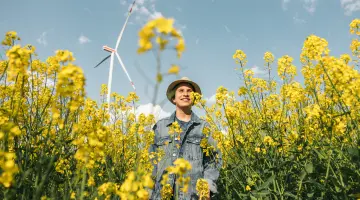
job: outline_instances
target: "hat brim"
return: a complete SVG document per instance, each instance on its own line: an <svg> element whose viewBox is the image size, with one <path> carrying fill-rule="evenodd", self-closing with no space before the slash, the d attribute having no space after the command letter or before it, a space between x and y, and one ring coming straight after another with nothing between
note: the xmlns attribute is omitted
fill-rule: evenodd
<svg viewBox="0 0 360 200"><path fill-rule="evenodd" d="M166 94L168 99L171 103L175 105L175 104L172 100L173 97L175 93L172 93L172 92L178 84L183 83L187 83L193 86L193 87L195 91L193 92L199 93L201 96L201 90L197 83L194 82L189 80L177 80L173 82L168 86Z"/></svg>

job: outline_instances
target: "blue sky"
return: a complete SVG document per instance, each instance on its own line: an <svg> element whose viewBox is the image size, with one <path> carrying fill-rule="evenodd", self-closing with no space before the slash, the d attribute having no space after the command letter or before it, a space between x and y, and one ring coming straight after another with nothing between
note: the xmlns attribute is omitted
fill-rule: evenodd
<svg viewBox="0 0 360 200"><path fill-rule="evenodd" d="M350 53L349 47L352 37L349 33L349 23L355 18L360 16L360 0L180 0L138 0L137 5L131 17L118 50L127 69L136 86L141 105L145 105L151 102L152 90L145 78L141 74L138 67L154 81L156 63L152 54L139 55L136 53L138 40L138 31L147 20L158 16L171 17L175 19L175 27L180 29L185 39L186 49L181 59L177 59L173 51L166 52L162 59L164 73L173 62L184 68L179 76L186 76L198 83L202 89L204 97L210 99L215 93L218 86L223 86L235 92L242 83L234 69L236 65L231 58L236 49L241 49L248 55L248 61L247 68L253 68L257 76L261 76L263 68L263 56L266 51L270 51L278 58L284 55L290 55L294 58L298 73L297 80L301 81L299 57L304 39L311 34L315 34L328 40L332 56L338 56L344 53ZM87 79L87 95L94 99L99 99L100 86L107 83L109 62L104 63L101 67L93 68L101 59L109 54L101 49L103 45L115 46L116 40L125 20L125 16L132 0L81 1L65 0L60 1L50 0L19 1L3 1L1 5L2 9L0 16L0 34L4 35L7 31L16 30L22 39L22 44L30 43L36 46L40 59L44 60L58 49L67 49L73 52L77 59L75 63L83 68ZM132 89L127 78L118 63L116 63L113 78L112 90L126 96ZM176 77L166 77L160 88L158 100L164 99L166 88ZM162 108L166 114L173 111L175 107L170 103L166 103Z"/></svg>

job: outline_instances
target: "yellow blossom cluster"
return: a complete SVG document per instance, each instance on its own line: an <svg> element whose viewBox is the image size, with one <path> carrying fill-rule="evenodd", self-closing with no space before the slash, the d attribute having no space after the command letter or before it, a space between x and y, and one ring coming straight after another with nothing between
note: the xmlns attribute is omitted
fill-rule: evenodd
<svg viewBox="0 0 360 200"><path fill-rule="evenodd" d="M236 61L234 62L241 65L241 67L244 67L246 65L247 61L247 57L245 53L241 50L236 50L234 54L233 55L233 59Z"/></svg>
<svg viewBox="0 0 360 200"><path fill-rule="evenodd" d="M186 160L182 158L179 158L174 161L173 166L170 166L166 168L166 173L162 175L161 183L162 187L163 185L161 193L164 193L163 197L168 198L169 198L169 191L170 191L167 185L170 183L168 183L169 179L169 175L173 175L176 176L176 184L179 189L186 193L188 189L190 182L190 176L187 176L187 172L191 170L192 168L191 164Z"/></svg>
<svg viewBox="0 0 360 200"><path fill-rule="evenodd" d="M18 32L12 31L8 31L10 32L7 32L4 39L1 44L7 46L13 46L15 41L20 40L20 38L17 33Z"/></svg>
<svg viewBox="0 0 360 200"><path fill-rule="evenodd" d="M209 193L210 189L209 191L209 186L206 180L201 178L197 180L196 185L196 190L199 196L199 198L200 200L205 199L210 195Z"/></svg>
<svg viewBox="0 0 360 200"><path fill-rule="evenodd" d="M7 188L11 186L11 185L14 181L14 175L18 173L19 170L15 162L15 153L3 152L0 151L0 167L2 171L1 175L0 176L0 183L5 187Z"/></svg>
<svg viewBox="0 0 360 200"><path fill-rule="evenodd" d="M142 200L146 200L150 198L147 189L153 189L154 185L153 181L150 176L150 174L143 174L139 172L135 173L136 172L130 172L127 176L127 178L121 186L119 190L115 193L119 195L121 199L128 200L133 200L137 199Z"/></svg>
<svg viewBox="0 0 360 200"><path fill-rule="evenodd" d="M139 35L139 44L138 53L143 53L153 48L153 44L151 40L156 37L156 42L159 46L159 48L161 51L165 49L169 42L169 39L166 38L166 36L172 37L178 40L178 44L174 47L177 52L178 57L181 57L182 53L185 49L184 40L183 38L177 30L173 27L174 19L167 19L163 17L160 17L150 21L140 30Z"/></svg>
<svg viewBox="0 0 360 200"><path fill-rule="evenodd" d="M180 135L182 132L183 131L180 126L178 122L179 121L176 121L172 123L169 127L169 134L174 137L178 139L179 141L180 139Z"/></svg>
<svg viewBox="0 0 360 200"><path fill-rule="evenodd" d="M278 76L283 80L287 78L288 78L291 80L293 79L296 74L296 67L292 64L293 62L293 58L287 55L284 56L278 59L278 68L277 73L278 71Z"/></svg>
<svg viewBox="0 0 360 200"><path fill-rule="evenodd" d="M350 25L350 32L351 34L355 34L359 36L360 36L360 19L355 19L350 23L349 27Z"/></svg>
<svg viewBox="0 0 360 200"><path fill-rule="evenodd" d="M265 66L267 66L270 70L270 66L268 66L274 62L274 55L270 52L265 52L264 56L263 58L265 62Z"/></svg>
<svg viewBox="0 0 360 200"><path fill-rule="evenodd" d="M300 55L302 63L306 63L307 61L318 60L322 57L320 56L326 56L328 55L330 51L328 48L328 43L326 40L315 35L311 35L306 38L306 39L303 46L301 55Z"/></svg>

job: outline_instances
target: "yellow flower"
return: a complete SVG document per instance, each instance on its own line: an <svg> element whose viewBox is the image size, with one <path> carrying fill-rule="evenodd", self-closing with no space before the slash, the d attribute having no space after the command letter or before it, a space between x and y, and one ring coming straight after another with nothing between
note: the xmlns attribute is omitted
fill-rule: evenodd
<svg viewBox="0 0 360 200"><path fill-rule="evenodd" d="M8 58L8 80L10 81L15 80L16 76L21 75L27 75L27 69L30 63L30 60L31 52L29 49L25 48L21 48L20 45L16 45L11 48L11 49L7 51L6 55Z"/></svg>
<svg viewBox="0 0 360 200"><path fill-rule="evenodd" d="M288 77L292 80L296 74L296 67L292 64L293 60L293 58L287 55L284 56L278 59L278 76L283 80Z"/></svg>
<svg viewBox="0 0 360 200"><path fill-rule="evenodd" d="M5 38L2 42L3 45L8 46L12 46L14 45L14 41L16 40L20 40L20 37L18 37L17 32L13 31L10 31L6 33Z"/></svg>
<svg viewBox="0 0 360 200"><path fill-rule="evenodd" d="M360 19L355 19L350 23L349 27L350 25L350 32L351 34L355 34L359 36L360 36Z"/></svg>
<svg viewBox="0 0 360 200"><path fill-rule="evenodd" d="M154 37L158 34L156 38L156 43L160 45L159 46L161 51L164 50L169 41L169 40L165 38L168 36L178 39L178 43L175 47L178 57L180 57L182 53L185 49L184 40L177 30L173 27L174 19L167 19L163 17L159 17L159 18L149 21L139 32L139 47L137 51L140 54L148 51L152 49L153 48L152 39ZM154 28L157 32L155 33Z"/></svg>
<svg viewBox="0 0 360 200"><path fill-rule="evenodd" d="M344 61L346 65L347 64L351 61L351 59L350 55L346 54L342 54L340 57L340 59Z"/></svg>
<svg viewBox="0 0 360 200"><path fill-rule="evenodd" d="M178 43L175 47L175 48L177 52L177 56L180 58L182 54L185 49L185 47L184 38L183 40L182 38L178 40Z"/></svg>
<svg viewBox="0 0 360 200"><path fill-rule="evenodd" d="M168 74L178 74L180 70L180 67L176 65L172 65L172 67L168 70Z"/></svg>
<svg viewBox="0 0 360 200"><path fill-rule="evenodd" d="M309 35L311 36L307 37L305 41L303 46L301 55L300 55L302 63L307 63L307 59L311 61L312 60L320 60L321 56L325 55L326 56L329 54L328 43L326 40L315 35Z"/></svg>
<svg viewBox="0 0 360 200"><path fill-rule="evenodd" d="M156 38L156 41L159 45L160 46L160 50L164 50L167 44L168 44L168 40L165 39L159 36Z"/></svg>
<svg viewBox="0 0 360 200"><path fill-rule="evenodd" d="M196 183L196 189L198 196L199 194L199 199L202 199L203 197L207 197L211 194L208 193L210 192L208 183L207 182L205 179L199 178Z"/></svg>
<svg viewBox="0 0 360 200"><path fill-rule="evenodd" d="M174 121L176 122L173 122L169 128L169 134L175 134L175 133L179 134L183 131L182 130L178 122L179 121Z"/></svg>
<svg viewBox="0 0 360 200"><path fill-rule="evenodd" d="M266 67L268 65L269 63L269 65L273 63L274 61L274 55L270 52L265 52L264 56L263 60L264 59Z"/></svg>
<svg viewBox="0 0 360 200"><path fill-rule="evenodd" d="M95 182L93 176L91 176L90 178L89 176L88 182L88 186L94 186L95 184Z"/></svg>
<svg viewBox="0 0 360 200"><path fill-rule="evenodd" d="M163 17L158 17L160 18L155 19L156 23L156 25L158 32L165 34L169 34L172 31L173 27L174 19L170 18L171 19L167 19Z"/></svg>
<svg viewBox="0 0 360 200"><path fill-rule="evenodd" d="M246 60L247 57L245 53L241 50L236 50L234 54L233 53L233 58L237 64L240 63L241 65L241 67L245 66L247 62L247 58Z"/></svg>
<svg viewBox="0 0 360 200"><path fill-rule="evenodd" d="M273 139L269 136L265 136L263 141L264 143L269 145L273 145L274 143Z"/></svg>
<svg viewBox="0 0 360 200"><path fill-rule="evenodd" d="M161 198L164 200L170 200L173 195L173 190L170 184L167 184L163 186L160 192L161 194Z"/></svg>
<svg viewBox="0 0 360 200"><path fill-rule="evenodd" d="M67 50L57 50L56 53L56 58L57 58L59 62L70 62L75 61L75 58L73 57L73 53Z"/></svg>
<svg viewBox="0 0 360 200"><path fill-rule="evenodd" d="M247 184L245 190L248 191L252 190L250 189L252 188L248 185Z"/></svg>
<svg viewBox="0 0 360 200"><path fill-rule="evenodd" d="M75 192L72 192L70 196L70 199L75 199L76 197L76 196Z"/></svg>
<svg viewBox="0 0 360 200"><path fill-rule="evenodd" d="M350 47L351 50L354 56L360 56L360 39L359 41L356 37L356 39L353 39L351 44Z"/></svg>

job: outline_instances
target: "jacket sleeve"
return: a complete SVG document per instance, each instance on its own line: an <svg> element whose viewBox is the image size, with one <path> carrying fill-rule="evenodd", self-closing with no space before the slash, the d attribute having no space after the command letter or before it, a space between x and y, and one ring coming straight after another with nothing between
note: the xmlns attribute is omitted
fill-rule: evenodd
<svg viewBox="0 0 360 200"><path fill-rule="evenodd" d="M220 149L218 149L217 144L217 143L212 136L212 131L209 132L207 139L208 145L212 146L212 152L211 150L207 156L205 152L204 155L203 163L204 167L204 179L208 182L209 188L212 194L218 193L217 189L217 185L216 183L218 179L220 174L220 170L222 166L222 155ZM207 123L206 122L205 127L209 127L211 126Z"/></svg>

